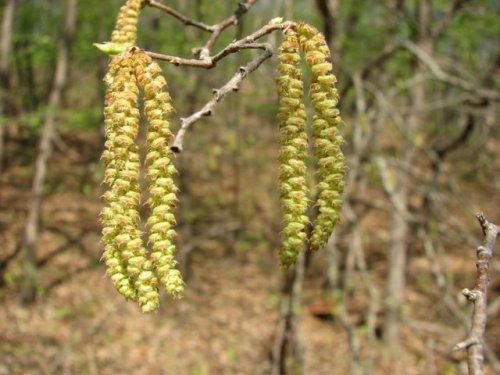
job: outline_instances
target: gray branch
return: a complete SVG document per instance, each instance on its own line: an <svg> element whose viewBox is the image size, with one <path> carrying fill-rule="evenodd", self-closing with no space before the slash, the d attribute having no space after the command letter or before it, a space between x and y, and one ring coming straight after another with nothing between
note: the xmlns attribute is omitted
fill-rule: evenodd
<svg viewBox="0 0 500 375"><path fill-rule="evenodd" d="M262 63L273 55L273 50L271 45L266 43L260 44L251 44L240 46L242 48L256 48L263 49L264 53L253 60L246 65L239 68L237 72L233 75L227 83L219 89L213 89L213 97L198 111L186 118L181 118L181 126L170 148L173 152L180 153L183 148L183 141L186 132L191 125L205 116L211 116L217 103L221 101L228 93L239 90L239 86L248 74L256 70Z"/></svg>
<svg viewBox="0 0 500 375"><path fill-rule="evenodd" d="M154 59L156 59L169 62L177 66L189 66L210 69L215 67L219 61L220 61L231 54L236 53L243 49L251 49L253 48L262 49L261 44L254 44L255 41L275 31L288 28L294 24L294 22L286 21L288 22L276 23L270 22L251 34L239 40L234 41L226 46L224 49L212 56L204 55L199 58L186 58L158 53L149 51L144 52Z"/></svg>
<svg viewBox="0 0 500 375"><path fill-rule="evenodd" d="M461 342L454 346L454 350L460 350L467 349L468 366L470 375L483 375L484 352L483 345L487 316L487 290L489 282L489 271L490 261L493 255L493 250L497 236L500 236L500 228L494 224L488 222L483 214L478 214L477 218L480 224L485 237L483 244L477 248L477 260L476 264L477 272L475 289L470 290L465 288L462 292L465 297L473 304L472 323L470 332L467 338Z"/></svg>
<svg viewBox="0 0 500 375"><path fill-rule="evenodd" d="M431 72L436 78L438 80L448 84L462 89L468 92L471 92L476 95L491 100L500 100L500 92L495 90L487 89L479 87L464 79L450 74L444 71L435 59L413 42L409 41L404 41L403 46L412 53L424 64L428 67Z"/></svg>

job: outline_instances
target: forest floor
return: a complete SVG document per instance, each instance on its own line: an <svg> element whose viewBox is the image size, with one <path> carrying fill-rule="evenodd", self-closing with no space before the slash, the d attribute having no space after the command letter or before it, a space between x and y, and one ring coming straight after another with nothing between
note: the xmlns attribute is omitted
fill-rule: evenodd
<svg viewBox="0 0 500 375"><path fill-rule="evenodd" d="M55 152L49 173L50 184L43 207L41 236L38 248L40 286L38 302L28 308L18 304L22 257L18 255L8 266L4 275L5 284L0 291L0 374L169 374L178 375L229 374L268 374L278 318L282 274L278 267L277 249L258 248L254 251L233 251L224 236L200 242L191 255L185 299L174 301L163 295L160 311L143 315L135 304L124 301L105 274L105 267L99 260L101 253L98 215L101 208L98 167L99 139L94 133L73 133L63 137ZM364 374L383 375L465 374L464 353L452 353L450 348L464 337L465 332L439 300L439 292L433 280L430 267L424 255L416 254L411 260L411 270L419 272L419 277L410 277L406 295L401 353L394 359L378 338L368 346L363 321L355 329L363 339L358 360ZM299 335L304 356L304 373L312 375L348 374L351 357L348 335L343 325L333 315L319 316L317 309L333 308L332 298L324 286L324 255L317 254L306 274L300 317ZM15 251L21 238L29 199L29 188L32 170L27 161L32 159L20 151L10 150L17 160L2 176L0 191L0 225L1 259ZM464 251L450 252L446 256L447 273L459 275L470 268L469 276L455 279L454 298L461 289L473 283L474 252L464 257ZM489 335L493 350L500 358L500 308L490 316ZM383 288L384 267L368 256L376 283ZM492 283L492 299L499 298L500 283L497 276ZM360 308L366 304L361 293L349 308L355 317L358 298ZM72 154L65 149L65 144L71 146ZM488 365L488 375L494 373ZM32 149L28 144L23 150Z"/></svg>

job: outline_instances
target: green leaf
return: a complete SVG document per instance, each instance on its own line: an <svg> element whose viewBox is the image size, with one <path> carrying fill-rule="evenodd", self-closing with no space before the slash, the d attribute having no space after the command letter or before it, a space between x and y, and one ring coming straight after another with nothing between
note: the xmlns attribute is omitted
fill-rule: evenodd
<svg viewBox="0 0 500 375"><path fill-rule="evenodd" d="M94 46L103 52L109 55L113 56L121 53L125 51L126 50L126 46L122 44L114 43L110 42L106 42L104 43L93 43Z"/></svg>

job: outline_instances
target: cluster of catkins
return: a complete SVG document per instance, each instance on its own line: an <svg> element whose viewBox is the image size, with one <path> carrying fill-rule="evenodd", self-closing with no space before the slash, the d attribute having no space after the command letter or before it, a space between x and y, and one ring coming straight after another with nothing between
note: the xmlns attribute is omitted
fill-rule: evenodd
<svg viewBox="0 0 500 375"><path fill-rule="evenodd" d="M176 199L176 188L173 177L176 172L168 145L173 136L169 127L168 117L173 111L160 66L141 50L134 47L137 21L140 9L141 0L129 0L121 9L116 28L112 36L112 42L122 44L129 48L112 58L105 80L107 87L105 102L105 121L106 143L102 159L105 165L104 182L108 188L104 195L105 205L101 215L103 227L104 259L108 268L108 273L118 290L126 299L137 301L143 312L154 311L158 305L158 284L162 285L174 298L182 295L184 285L174 257L175 247L173 243L175 219L172 212ZM147 122L147 176L149 183L149 206L152 212L146 224L149 231L148 242L152 251L145 250L140 226L139 209L141 198L139 179L141 165L138 147L135 141L140 123L140 112L138 104L139 93L142 88L144 99L144 111Z"/></svg>
<svg viewBox="0 0 500 375"><path fill-rule="evenodd" d="M310 25L299 23L285 30L284 39L277 54L279 58L277 83L280 107L278 113L281 146L279 159L281 164L280 186L284 219L284 239L281 251L281 263L286 267L294 264L299 254L304 250L306 242L309 240L311 249L316 250L324 246L328 240L339 217L342 202L345 168L344 158L340 147L343 141L339 131L341 121L337 107L338 99L337 91L334 86L336 79L332 72L332 65L329 61L330 52L323 35ZM306 61L312 72L312 79L310 87L310 95L315 111L312 127L315 154L318 166L318 195L316 203L319 212L309 239L308 239L308 215L309 201L306 180L306 165L308 153L308 138L306 128L306 114L303 102L303 84L300 67L301 59L300 51L304 54Z"/></svg>
<svg viewBox="0 0 500 375"><path fill-rule="evenodd" d="M105 205L101 217L103 227L104 259L110 276L119 292L127 299L137 301L144 312L154 311L158 305L158 284L162 285L174 297L182 296L184 286L174 255L175 218L172 212L176 201L176 188L173 178L176 170L172 162L172 153L168 146L173 136L169 127L168 117L173 111L166 81L161 74L161 68L143 51L135 46L138 19L143 0L129 0L121 8L111 42L105 51L115 51L105 78L107 89L105 101L105 129L107 138L102 159L106 167L104 179L107 189L104 195ZM280 108L278 114L281 146L279 159L281 164L280 185L285 226L281 262L286 267L293 265L309 240L311 249L318 249L325 245L339 217L345 170L344 159L340 147L343 141L338 129L341 122L336 106L338 101L332 66L328 61L330 52L323 36L311 26L299 22L284 30L285 37L278 53L279 61L277 82ZM307 164L309 145L306 110L303 103L304 87L301 70L301 52L312 72L310 94L316 113L313 119L312 131L319 176L317 204L319 212L311 235L308 239L309 216L308 211L310 207L307 186ZM146 162L151 214L147 221L149 252L144 245L139 213L141 196L139 180L141 165L136 139L141 119L138 101L141 88L144 96L144 113L147 120L147 148Z"/></svg>

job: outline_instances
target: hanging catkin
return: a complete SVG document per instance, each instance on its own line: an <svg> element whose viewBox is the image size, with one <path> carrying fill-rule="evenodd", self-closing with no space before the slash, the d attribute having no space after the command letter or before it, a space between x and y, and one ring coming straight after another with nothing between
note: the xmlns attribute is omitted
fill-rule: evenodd
<svg viewBox="0 0 500 375"><path fill-rule="evenodd" d="M303 251L307 235L306 230L309 220L306 214L308 204L306 178L306 163L308 144L305 128L306 122L306 112L302 102L303 92L303 83L300 65L299 41L295 31L290 28L285 32L285 37L278 51L279 63L277 69L279 75L277 79L279 102L278 116L280 133L280 154L279 159L281 168L281 172L279 180L284 218L284 240L280 254L282 265L286 267L294 264L299 253Z"/></svg>
<svg viewBox="0 0 500 375"><path fill-rule="evenodd" d="M111 37L111 42L124 45L126 47L132 46L136 44L138 19L141 10L142 0L127 0L125 4L120 8L115 27Z"/></svg>
<svg viewBox="0 0 500 375"><path fill-rule="evenodd" d="M137 71L139 51L135 48L130 48L111 60L105 80L107 87L105 103L105 130L107 139L103 159L106 168L104 182L109 188L104 195L105 205L101 217L103 228L104 257L110 275L120 293L127 299L137 300L144 313L157 309L159 296L157 287L158 281L153 271L152 263L143 244L139 221L140 188L139 184L140 162L138 147L135 142L140 121L140 113L138 107L139 84L137 78ZM112 37L112 42L128 47L135 45L138 19L141 7L141 0L129 0L121 8Z"/></svg>
<svg viewBox="0 0 500 375"><path fill-rule="evenodd" d="M174 257L176 248L172 240L176 234L174 229L175 218L172 212L175 205L177 188L173 179L176 170L172 160L173 155L168 146L173 137L168 120L169 115L174 111L171 102L171 98L167 91L167 83L162 75L160 66L144 53L138 53L137 74L138 80L144 92L144 109L148 124L147 140L148 144L148 152L146 157L150 196L148 201L151 211L147 224L149 229L149 243L151 247L151 258L162 285L173 297L182 297L184 285L180 272L176 267L177 262Z"/></svg>
<svg viewBox="0 0 500 375"><path fill-rule="evenodd" d="M104 195L105 205L101 217L103 228L104 258L108 267L108 272L120 293L128 299L137 300L144 312L155 310L158 303L157 280L152 270L151 262L147 258L147 253L142 241L142 234L139 228L139 217L140 191L139 182L140 164L138 148L135 142L140 120L140 115L137 103L139 90L135 72L136 60L133 53L127 52L117 56L110 62L109 71L105 79L108 86L105 101L105 128L107 140L102 158L106 167L104 183L109 187Z"/></svg>
<svg viewBox="0 0 500 375"><path fill-rule="evenodd" d="M296 27L300 37L300 44L312 73L312 80L310 90L311 97L316 113L313 120L312 128L315 145L315 154L318 160L318 198L316 203L319 209L319 213L315 223L310 241L311 249L316 250L323 247L328 240L339 217L342 204L342 194L344 186L345 163L341 147L343 139L339 132L341 121L337 107L338 101L338 95L335 87L336 79L332 72L332 64L328 61L330 57L330 52L323 35L316 29L309 25L301 23Z"/></svg>

